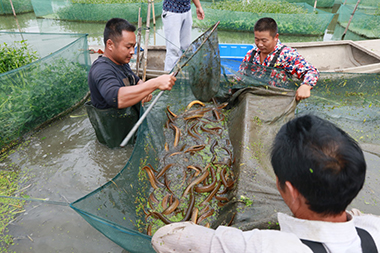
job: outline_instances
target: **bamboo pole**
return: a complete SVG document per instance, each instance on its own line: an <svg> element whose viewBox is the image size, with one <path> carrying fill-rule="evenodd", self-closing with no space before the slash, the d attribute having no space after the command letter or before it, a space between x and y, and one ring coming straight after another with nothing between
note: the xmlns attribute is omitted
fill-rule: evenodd
<svg viewBox="0 0 380 253"><path fill-rule="evenodd" d="M13 12L14 18L15 16L16 23L20 33L21 33L21 29L19 24L18 21L15 10L13 4L12 0L10 0L11 7Z"/></svg>
<svg viewBox="0 0 380 253"><path fill-rule="evenodd" d="M137 42L137 47L136 64L136 74L137 76L139 72L140 56L141 38L142 17L141 19L141 7L139 8L138 19L138 25Z"/></svg>
<svg viewBox="0 0 380 253"><path fill-rule="evenodd" d="M154 45L156 45L156 24L155 15L154 0L152 0L152 10L153 20L154 34L153 32L154 38Z"/></svg>
<svg viewBox="0 0 380 253"><path fill-rule="evenodd" d="M315 0L314 5L314 11L315 11L317 4L317 0Z"/></svg>
<svg viewBox="0 0 380 253"><path fill-rule="evenodd" d="M142 80L145 81L146 79L147 60L148 48L149 39L150 23L150 15L151 1L149 1L148 4L147 16L146 27L145 39L144 54L144 63L143 72L143 76Z"/></svg>
<svg viewBox="0 0 380 253"><path fill-rule="evenodd" d="M354 8L353 13L352 13L347 25L343 34L341 38L341 40L343 40L348 30L350 24L357 8L361 0L358 0Z"/></svg>

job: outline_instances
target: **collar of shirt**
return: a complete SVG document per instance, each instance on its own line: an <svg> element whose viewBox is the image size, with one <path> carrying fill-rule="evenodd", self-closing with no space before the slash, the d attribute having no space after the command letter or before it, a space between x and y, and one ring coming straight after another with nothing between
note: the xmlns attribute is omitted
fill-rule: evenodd
<svg viewBox="0 0 380 253"><path fill-rule="evenodd" d="M275 54L283 45L280 40L278 40L276 45L273 51L267 56L265 60L264 60L262 65L267 66L268 66L271 61L273 58ZM251 53L254 49L256 52L256 54L254 56L254 61L252 61L256 64L260 64L260 54L261 52L259 48L258 48L255 44L254 47L251 51Z"/></svg>
<svg viewBox="0 0 380 253"><path fill-rule="evenodd" d="M327 243L343 243L348 242L354 240L357 235L354 222L354 217L347 213L347 215L350 220L346 222L334 222L316 221L300 219L293 217L283 213L278 213L278 219L280 226L282 232L286 232L295 234L298 238L303 239L322 242Z"/></svg>

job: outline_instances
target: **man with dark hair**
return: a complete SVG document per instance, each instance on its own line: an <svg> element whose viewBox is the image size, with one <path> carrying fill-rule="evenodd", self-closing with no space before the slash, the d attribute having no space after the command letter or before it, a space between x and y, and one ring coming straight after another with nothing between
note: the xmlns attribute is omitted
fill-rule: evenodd
<svg viewBox="0 0 380 253"><path fill-rule="evenodd" d="M315 116L307 115L295 119L282 126L275 138L271 155L271 159L277 182L277 188L294 217L278 212L280 231L272 230L258 230L244 231L231 227L220 226L215 230L197 225L191 222L174 223L163 227L156 232L152 239L152 245L157 252L307 252L377 252L380 248L380 217L372 215L364 215L356 211L346 212L346 208L357 195L364 183L366 171L366 164L362 151L356 142L343 131L331 123Z"/></svg>
<svg viewBox="0 0 380 253"><path fill-rule="evenodd" d="M134 33L135 27L126 20L118 18L113 18L107 22L104 32L104 40L105 46L104 55L102 55L93 63L89 73L88 81L91 93L91 99L94 106L99 109L114 108L124 108L132 106L140 102L145 102L151 99L151 94L155 89L166 90L170 90L176 79L173 75L165 75L143 82L138 76L134 74L130 68L129 63L133 55L136 42L136 38Z"/></svg>
<svg viewBox="0 0 380 253"><path fill-rule="evenodd" d="M239 69L239 73L243 74L249 71L258 71L255 69L250 70L252 65L261 65L267 67L272 67L282 69L290 76L295 75L297 78L302 80L301 86L297 89L296 96L297 101L310 97L310 90L317 84L319 73L316 68L306 61L295 49L285 46L280 42L279 37L277 24L274 19L266 17L258 20L254 26L255 44L253 48L249 51L247 53Z"/></svg>
<svg viewBox="0 0 380 253"><path fill-rule="evenodd" d="M164 90L170 90L177 79L172 75L163 75L153 79L144 82L135 74L131 70L129 63L133 55L136 42L135 27L124 19L118 18L114 18L107 21L104 33L104 39L105 47L104 54L94 61L89 72L88 83L91 93L91 105L87 103L87 109L91 122L95 129L96 134L100 142L106 144L110 147L115 147L119 145L122 140L137 121L139 116L140 102L144 103L150 101L152 97L151 93L157 89ZM112 119L120 119L111 124L105 125ZM108 141L112 139L113 145ZM116 114L111 117L110 113ZM113 136L115 133L118 137Z"/></svg>

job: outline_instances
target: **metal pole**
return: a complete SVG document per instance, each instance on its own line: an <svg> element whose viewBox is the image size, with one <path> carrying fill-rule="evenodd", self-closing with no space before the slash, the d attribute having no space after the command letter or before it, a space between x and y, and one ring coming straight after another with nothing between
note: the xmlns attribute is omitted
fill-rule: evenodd
<svg viewBox="0 0 380 253"><path fill-rule="evenodd" d="M139 75L139 71L140 57L141 37L141 31L142 23L142 19L140 15L141 10L141 6L139 9L138 18L138 25L137 42L137 47L136 70L136 75Z"/></svg>
<svg viewBox="0 0 380 253"><path fill-rule="evenodd" d="M159 92L159 93L153 101L148 108L141 117L138 121L130 131L126 137L122 142L120 145L120 147L125 147L128 142L137 130L140 125L141 125L143 121L146 117L150 111L157 102L159 98L160 98L164 91L163 90Z"/></svg>
<svg viewBox="0 0 380 253"><path fill-rule="evenodd" d="M357 8L361 0L358 0L355 7L354 8L353 12L350 18L343 34L341 40L343 40L348 30L350 24Z"/></svg>
<svg viewBox="0 0 380 253"><path fill-rule="evenodd" d="M148 48L149 38L149 34L150 26L149 28L150 22L150 15L151 1L148 1L148 9L147 13L146 30L145 39L144 56L144 60L143 75L142 80L145 81L146 79L147 60Z"/></svg>
<svg viewBox="0 0 380 253"><path fill-rule="evenodd" d="M148 108L141 117L128 134L125 139L121 142L120 147L124 147L128 142L147 116L150 111L157 102L158 100L162 95L164 91L162 90L152 102ZM217 27L219 25L220 21L218 21L214 26L210 34L202 43L198 48L180 67L176 72L174 72L173 76L177 76L177 75L182 68L188 63L203 45L205 42L205 41L209 39L209 37L212 33Z"/></svg>

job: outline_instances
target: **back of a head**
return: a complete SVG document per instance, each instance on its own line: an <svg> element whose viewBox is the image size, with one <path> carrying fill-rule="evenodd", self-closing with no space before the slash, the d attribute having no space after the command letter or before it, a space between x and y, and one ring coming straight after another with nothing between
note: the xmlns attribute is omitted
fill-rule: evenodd
<svg viewBox="0 0 380 253"><path fill-rule="evenodd" d="M254 31L262 32L265 31L269 31L271 36L274 37L275 37L278 32L278 27L276 22L274 19L267 17L265 17L260 19L255 23L254 27Z"/></svg>
<svg viewBox="0 0 380 253"><path fill-rule="evenodd" d="M121 18L113 18L109 20L108 20L105 27L104 34L104 44L106 45L107 40L110 39L114 42L117 43L122 35L122 31L126 31L133 32L136 30L135 26L130 23L126 20Z"/></svg>
<svg viewBox="0 0 380 253"><path fill-rule="evenodd" d="M336 215L342 213L357 195L363 186L365 178L366 168L366 164L363 153L356 141L351 138L348 134L331 123L316 116L310 115L300 117L296 118L282 126L276 137L274 142L271 156L271 160L275 173L282 187L287 180L305 197L309 206L310 210L323 215Z"/></svg>

